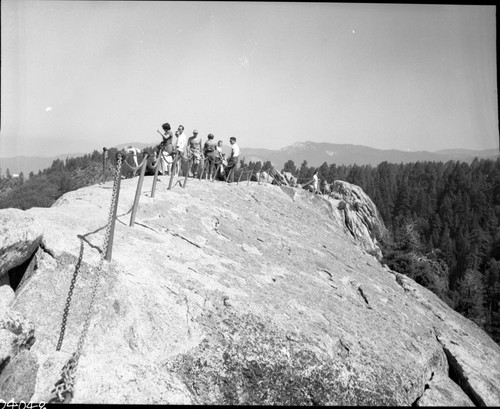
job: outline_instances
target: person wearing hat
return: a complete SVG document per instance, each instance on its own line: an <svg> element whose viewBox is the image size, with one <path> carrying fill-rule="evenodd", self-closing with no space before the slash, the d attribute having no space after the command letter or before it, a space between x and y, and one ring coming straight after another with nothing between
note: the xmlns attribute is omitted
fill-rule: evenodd
<svg viewBox="0 0 500 409"><path fill-rule="evenodd" d="M205 142L203 151L205 156L208 160L208 166L209 166L207 175L210 181L213 181L213 174L217 149L217 144L214 139L214 135L210 133L207 137L207 141Z"/></svg>
<svg viewBox="0 0 500 409"><path fill-rule="evenodd" d="M188 147L189 153L192 159L192 169L189 169L189 173L193 169L196 169L196 171L193 170L192 176L196 177L202 158L202 141L200 136L198 136L198 130L195 129L192 136L188 140Z"/></svg>

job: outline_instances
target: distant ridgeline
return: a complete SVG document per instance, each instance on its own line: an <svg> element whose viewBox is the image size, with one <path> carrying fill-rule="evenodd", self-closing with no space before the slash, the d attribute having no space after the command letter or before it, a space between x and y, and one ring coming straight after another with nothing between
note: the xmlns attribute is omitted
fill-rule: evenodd
<svg viewBox="0 0 500 409"><path fill-rule="evenodd" d="M377 166L340 165L323 163L320 167L309 167L305 159L299 167L291 160L286 161L282 170L293 174L301 181L310 180L317 169L321 181L343 180L361 187L375 203L389 232L380 239L385 263L392 269L408 276L435 293L450 306L485 329L496 342L500 344L500 159L476 159L469 163L457 161L398 164L383 162ZM0 179L0 208L14 208L49 207L64 193L100 182L103 178L103 157L99 151L81 157L54 161L51 167L27 177L22 174L15 178L8 174ZM239 164L255 171L272 169L271 161L246 163L244 158ZM109 180L116 158L116 149L111 148L106 169ZM125 166L123 172L126 177L132 177L132 171ZM235 180L240 176L237 170ZM246 180L247 173L240 180Z"/></svg>

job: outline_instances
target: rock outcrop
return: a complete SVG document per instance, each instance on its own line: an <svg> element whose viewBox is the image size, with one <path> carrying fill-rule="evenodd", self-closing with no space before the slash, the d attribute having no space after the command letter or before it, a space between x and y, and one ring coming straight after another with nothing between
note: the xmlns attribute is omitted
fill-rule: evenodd
<svg viewBox="0 0 500 409"><path fill-rule="evenodd" d="M26 213L18 209L5 209L0 212L0 285L11 284L8 272L12 272L13 269L21 265L31 258L41 241L43 232L42 226ZM17 286L17 282L12 286Z"/></svg>
<svg viewBox="0 0 500 409"><path fill-rule="evenodd" d="M357 241L345 226L345 218L331 201L303 190L258 183L230 184L189 179L186 188L167 189L168 181L162 178L153 199L150 195L152 178L146 178L134 227L128 227L137 178L122 180L112 258L101 275L88 336L78 367L73 403L209 404L348 405L500 405L500 347L476 325L458 314L430 292L408 278L381 266L377 259L357 245ZM0 398L8 401L10 392L37 401L47 401L63 365L75 350L89 304L91 287L101 253L112 187L110 182L64 194L51 208L34 208L23 212L42 226L43 232L32 275L16 290L16 297L6 308L34 325L34 342L16 353L0 374L10 380L0 384ZM72 279L74 287L61 351L56 351L64 309Z"/></svg>
<svg viewBox="0 0 500 409"><path fill-rule="evenodd" d="M28 402L33 394L38 368L36 356L29 351L35 340L34 335L34 324L18 312L10 308L14 300L15 296L13 289L8 285L4 285L0 287L0 399L7 401L13 399L17 402L23 401Z"/></svg>
<svg viewBox="0 0 500 409"><path fill-rule="evenodd" d="M340 212L340 216L344 221L346 227L353 237L357 239L365 250L377 257L380 261L382 258L382 252L378 242L377 237L383 237L387 231L380 215L375 205L365 192L360 187L344 181L336 180L333 184L332 192L329 196L329 200L333 203L335 208Z"/></svg>

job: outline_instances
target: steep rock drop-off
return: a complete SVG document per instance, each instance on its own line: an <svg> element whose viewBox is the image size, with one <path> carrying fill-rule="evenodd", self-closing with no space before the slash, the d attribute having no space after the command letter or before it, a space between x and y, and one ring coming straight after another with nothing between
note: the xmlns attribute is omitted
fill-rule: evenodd
<svg viewBox="0 0 500 409"><path fill-rule="evenodd" d="M176 186L168 192L166 177L158 184L154 199L150 197L151 179L146 177L134 228L128 227L137 179L122 180L111 264L102 275L88 335L76 376L74 403L297 404L380 405L500 405L500 347L476 325L455 312L433 294L410 279L381 266L374 251L354 238L356 229L348 221L359 206L349 202L348 195L328 201L303 190L266 185L212 183L190 179L185 189ZM35 256L29 256L28 277L20 279L15 298L0 304L0 338L6 346L0 374L0 396L7 393L19 400L47 401L64 364L76 348L90 297L91 285L102 248L112 186L108 183L68 192L50 208L34 208L21 213L42 226L43 234ZM75 268L79 267L61 351L56 351L64 308Z"/></svg>

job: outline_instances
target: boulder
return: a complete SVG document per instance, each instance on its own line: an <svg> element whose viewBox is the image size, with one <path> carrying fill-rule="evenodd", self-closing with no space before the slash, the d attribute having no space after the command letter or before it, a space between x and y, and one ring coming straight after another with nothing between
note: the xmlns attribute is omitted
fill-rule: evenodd
<svg viewBox="0 0 500 409"><path fill-rule="evenodd" d="M285 179L289 186L294 187L296 187L297 183L297 178L290 172L283 172L283 175Z"/></svg>
<svg viewBox="0 0 500 409"><path fill-rule="evenodd" d="M387 230L379 213L376 207L372 201L360 187L344 181L336 180L333 184L332 191L328 199L340 213L338 217L344 221L344 226L369 254L374 255L377 259L381 260L383 255L377 239L386 234Z"/></svg>
<svg viewBox="0 0 500 409"><path fill-rule="evenodd" d="M13 359L0 374L0 383L1 399L6 402L12 400L15 402L30 402L35 389L37 374L39 367L36 355L27 350L24 350L16 355Z"/></svg>
<svg viewBox="0 0 500 409"><path fill-rule="evenodd" d="M36 325L36 340L30 349L38 364L32 401L49 401L51 388L59 380L62 367L75 350L86 318L91 320L77 371L73 403L170 404L347 405L415 405L429 401L437 405L450 405L460 401L446 393L425 394L444 385L455 392L460 390L473 402L500 405L500 347L475 324L459 315L433 294L411 280L381 266L377 260L359 247L333 202L306 191L267 184L230 184L191 179L185 188L168 188L168 183L159 183L154 198L150 197L152 178L146 177L133 229L127 226L138 180L122 179L113 244L112 261L98 271L111 195L111 183L83 188L65 195L58 205L47 209L33 208L26 212L44 226L43 250L36 271L18 293L11 307ZM60 352L55 350L61 335L62 318L72 281L74 285ZM95 279L98 283L95 304L89 309ZM31 381L18 378L19 388L31 388Z"/></svg>
<svg viewBox="0 0 500 409"><path fill-rule="evenodd" d="M33 323L20 313L11 309L4 300L0 304L0 374L2 374L6 366L21 352L30 348L35 341L34 334L34 327ZM8 286L2 286L0 295L5 295L7 299L13 300L13 291L9 286L10 292L3 289ZM0 391L3 389L0 386Z"/></svg>
<svg viewBox="0 0 500 409"><path fill-rule="evenodd" d="M447 402L449 406L463 407L466 406L475 407L475 405L459 386L446 375L441 373L434 375L427 385L424 393L420 399L416 402L416 406L441 406L443 402Z"/></svg>
<svg viewBox="0 0 500 409"><path fill-rule="evenodd" d="M9 208L0 211L0 278L5 275L13 268L22 264L34 254L41 241L43 233L43 227L25 212L21 210ZM8 284L7 278L2 278L2 284Z"/></svg>
<svg viewBox="0 0 500 409"><path fill-rule="evenodd" d="M14 300L15 296L14 290L9 286L11 285L3 285L1 286L0 287L0 309L7 309Z"/></svg>

